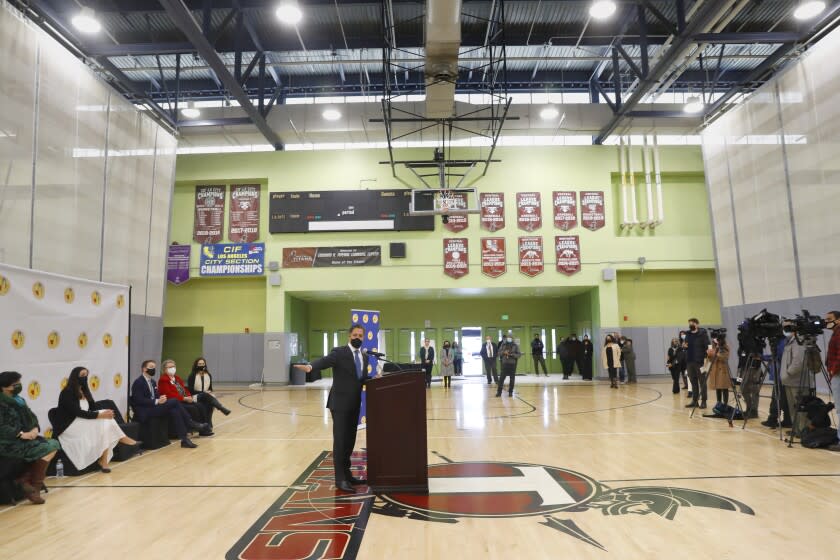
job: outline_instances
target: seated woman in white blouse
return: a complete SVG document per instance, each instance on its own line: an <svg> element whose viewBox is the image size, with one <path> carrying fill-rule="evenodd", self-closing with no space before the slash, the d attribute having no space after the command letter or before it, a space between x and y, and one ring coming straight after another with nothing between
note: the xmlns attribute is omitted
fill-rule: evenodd
<svg viewBox="0 0 840 560"><path fill-rule="evenodd" d="M109 465L115 446L119 443L138 447L138 442L126 436L115 419L116 413L110 409L96 410L96 405L88 387L88 369L84 367L76 367L71 372L66 387L60 392L56 421L53 427L54 435L60 442L63 450L72 463L81 471L96 460L104 473L111 472Z"/></svg>
<svg viewBox="0 0 840 560"><path fill-rule="evenodd" d="M213 409L220 410L224 415L228 415L232 412L222 405L215 396L213 392L212 380L212 376L208 370L206 361L203 357L199 357L194 361L191 372L187 381L187 387L204 410L208 422L212 427L212 417Z"/></svg>

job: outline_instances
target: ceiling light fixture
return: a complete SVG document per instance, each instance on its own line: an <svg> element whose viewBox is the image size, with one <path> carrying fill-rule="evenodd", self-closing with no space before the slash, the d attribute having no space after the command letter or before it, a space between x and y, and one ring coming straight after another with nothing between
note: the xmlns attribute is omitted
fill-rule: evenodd
<svg viewBox="0 0 840 560"><path fill-rule="evenodd" d="M303 18L303 14L297 2L289 0L283 2L276 8L275 15L282 23L293 25L297 25Z"/></svg>
<svg viewBox="0 0 840 560"><path fill-rule="evenodd" d="M704 104L699 96L693 95L687 99L683 109L684 113L695 114L701 112L704 108Z"/></svg>
<svg viewBox="0 0 840 560"><path fill-rule="evenodd" d="M342 117L341 112L335 109L325 109L322 113L323 119L330 121L337 121Z"/></svg>
<svg viewBox="0 0 840 560"><path fill-rule="evenodd" d="M201 115L201 111L195 107L193 103L188 103L186 107L182 108L180 112L182 116L189 119L193 119L197 118Z"/></svg>
<svg viewBox="0 0 840 560"><path fill-rule="evenodd" d="M589 13L592 18L599 20L607 19L615 13L617 9L616 3L612 0L595 0L590 7Z"/></svg>
<svg viewBox="0 0 840 560"><path fill-rule="evenodd" d="M807 20L815 17L824 11L826 6L825 2L821 1L807 0L803 0L795 10L793 14L796 19L801 20Z"/></svg>
<svg viewBox="0 0 840 560"><path fill-rule="evenodd" d="M98 33L101 29L101 24L96 18L95 13L90 7L83 7L80 12L71 19L73 26L82 33L89 34Z"/></svg>
<svg viewBox="0 0 840 560"><path fill-rule="evenodd" d="M540 112L540 118L544 120L551 120L556 118L560 115L558 109L552 106L544 107Z"/></svg>

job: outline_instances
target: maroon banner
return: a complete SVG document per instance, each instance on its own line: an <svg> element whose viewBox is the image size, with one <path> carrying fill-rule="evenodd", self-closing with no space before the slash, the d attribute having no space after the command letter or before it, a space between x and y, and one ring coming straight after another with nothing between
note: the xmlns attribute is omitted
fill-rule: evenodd
<svg viewBox="0 0 840 560"><path fill-rule="evenodd" d="M259 229L260 189L260 185L256 184L231 185L230 196L229 223L229 241L236 243L245 243L254 241L259 238Z"/></svg>
<svg viewBox="0 0 840 560"><path fill-rule="evenodd" d="M493 232L503 229L505 227L504 204L504 193L482 193L479 195L480 207L480 218L481 228Z"/></svg>
<svg viewBox="0 0 840 560"><path fill-rule="evenodd" d="M468 238L443 238L444 260L444 270L445 274L456 279L463 277L469 272L468 255Z"/></svg>
<svg viewBox="0 0 840 560"><path fill-rule="evenodd" d="M195 242L202 244L213 244L222 241L223 217L225 201L225 185L201 185L196 187L194 225L194 231L193 238Z"/></svg>
<svg viewBox="0 0 840 560"><path fill-rule="evenodd" d="M539 192L527 192L523 193L517 193L517 220L519 228L529 232L538 229L542 226L541 202L541 196Z"/></svg>
<svg viewBox="0 0 840 560"><path fill-rule="evenodd" d="M582 226L593 231L604 227L605 223L605 214L604 191L583 191L581 194L581 220Z"/></svg>
<svg viewBox="0 0 840 560"><path fill-rule="evenodd" d="M448 215L446 224L444 222L444 228L451 232L456 233L465 230L469 224L469 219L467 214L463 214L461 215ZM451 193L449 196L458 200L458 207L467 208L468 203L466 194L462 193Z"/></svg>
<svg viewBox="0 0 840 560"><path fill-rule="evenodd" d="M580 251L579 236L555 236L556 263L557 271L567 275L575 274L581 270Z"/></svg>
<svg viewBox="0 0 840 560"><path fill-rule="evenodd" d="M519 268L520 272L528 276L533 277L544 271L544 259L543 240L541 236L524 236L518 238Z"/></svg>
<svg viewBox="0 0 840 560"><path fill-rule="evenodd" d="M498 277L506 272L506 255L505 238L497 237L483 238L481 240L482 273L493 278Z"/></svg>
<svg viewBox="0 0 840 560"><path fill-rule="evenodd" d="M573 191L553 191L554 224L556 228L566 231L573 228L577 225L577 193Z"/></svg>

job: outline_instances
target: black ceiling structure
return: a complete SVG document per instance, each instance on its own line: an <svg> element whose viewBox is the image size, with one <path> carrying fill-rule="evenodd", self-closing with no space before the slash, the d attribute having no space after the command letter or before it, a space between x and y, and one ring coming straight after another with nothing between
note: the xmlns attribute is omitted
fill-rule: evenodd
<svg viewBox="0 0 840 560"><path fill-rule="evenodd" d="M424 90L423 64L386 76L384 58L394 56L422 62L424 39L423 15L426 3L418 0L299 0L305 19L296 26L282 25L274 15L279 0L10 0L12 4L96 69L132 102L150 105L158 119L174 129L225 124L217 119L187 122L179 119L178 105L193 100L237 100L246 114L228 124L253 123L273 147L282 150L283 143L266 120L272 109L292 97L349 95L388 96ZM828 1L828 9L815 21L799 22L791 16L797 2L790 0L618 0L618 10L608 21L595 21L587 13L592 0L462 0L463 24L456 91L466 94L488 88L488 73L478 70L488 63L480 47L487 43L487 19L504 1L506 60L506 92L587 92L591 103L608 104L613 115L592 141L600 144L632 117L670 117L669 111L639 110L639 104L662 92L692 92L707 100L704 117L710 118L739 93L752 91L836 24L840 13L840 0ZM83 36L69 22L82 6L93 8L104 30L94 36ZM405 24L393 40L400 49L396 55L387 53L383 28L384 5Z"/></svg>

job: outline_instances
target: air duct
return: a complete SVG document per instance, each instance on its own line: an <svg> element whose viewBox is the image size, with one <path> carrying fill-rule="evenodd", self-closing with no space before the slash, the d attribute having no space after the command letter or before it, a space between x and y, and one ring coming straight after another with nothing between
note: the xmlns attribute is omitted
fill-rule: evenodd
<svg viewBox="0 0 840 560"><path fill-rule="evenodd" d="M637 212L636 189L635 176L633 163L632 144L632 136L628 135L627 141L628 168L630 183L630 196L632 213L631 220L628 226L630 229L639 224L638 219Z"/></svg>
<svg viewBox="0 0 840 560"><path fill-rule="evenodd" d="M622 206L622 221L619 228L623 229L628 226L627 197L627 181L626 170L624 137L619 135L619 149L618 153L619 157L620 175L621 202Z"/></svg>
<svg viewBox="0 0 840 560"><path fill-rule="evenodd" d="M656 227L664 222L664 207L662 189L661 173L660 156L657 135L653 135L653 156L656 188L657 206L657 218L655 222Z"/></svg>
<svg viewBox="0 0 840 560"><path fill-rule="evenodd" d="M653 206L653 190L651 176L651 166L650 145L648 139L648 135L644 133L643 140L642 153L646 187L646 219L641 225L642 228L649 227L653 228L655 225Z"/></svg>
<svg viewBox="0 0 840 560"><path fill-rule="evenodd" d="M425 24L425 73L426 95L426 118L451 118L454 113L454 105L455 87L458 76L458 59L461 42L461 0L427 0Z"/></svg>

